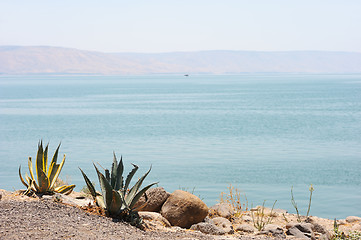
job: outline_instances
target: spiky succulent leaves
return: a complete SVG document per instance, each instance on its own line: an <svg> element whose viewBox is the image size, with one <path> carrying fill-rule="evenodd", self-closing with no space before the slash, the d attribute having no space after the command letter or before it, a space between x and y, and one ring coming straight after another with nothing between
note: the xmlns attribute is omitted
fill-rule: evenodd
<svg viewBox="0 0 361 240"><path fill-rule="evenodd" d="M61 164L54 164L56 165L52 166L52 172L50 173L48 173L48 178L52 180L50 180L51 182L52 184L54 179L55 179L54 185L56 183L56 179L55 177L57 172L58 172L60 165ZM53 184L52 185L53 187Z"/></svg>
<svg viewBox="0 0 361 240"><path fill-rule="evenodd" d="M151 187L156 184L157 184L157 182L155 183L149 184L149 185L145 187L134 196L133 199L129 198L128 203L129 208L133 210L134 205L135 205L143 194Z"/></svg>
<svg viewBox="0 0 361 240"><path fill-rule="evenodd" d="M102 194L107 211L110 207L112 202L112 190L113 190L109 183L105 177L98 169L94 163L94 166L96 170L98 177L102 193Z"/></svg>
<svg viewBox="0 0 361 240"><path fill-rule="evenodd" d="M110 183L111 182L110 175L110 171L107 169L103 169L105 170L105 174L106 180Z"/></svg>
<svg viewBox="0 0 361 240"><path fill-rule="evenodd" d="M82 170L83 169L79 168L82 174L88 189L94 200L96 200L96 198L97 194L94 186L90 180L87 176Z"/></svg>
<svg viewBox="0 0 361 240"><path fill-rule="evenodd" d="M54 189L55 192L63 194L68 195L72 192L75 187L75 185L64 185L59 187L58 187Z"/></svg>
<svg viewBox="0 0 361 240"><path fill-rule="evenodd" d="M131 189L127 195L126 194L125 200L131 210L135 204L144 193L152 186L156 184L157 183L153 183L147 186L140 191L138 191L142 184L144 180L150 172L151 170L151 166L150 168L136 183Z"/></svg>
<svg viewBox="0 0 361 240"><path fill-rule="evenodd" d="M41 172L43 169L43 158L44 152L42 142L41 140L38 145L37 157L36 158L35 167L37 178L39 185L41 185L40 181L41 179L40 174L41 176Z"/></svg>
<svg viewBox="0 0 361 240"><path fill-rule="evenodd" d="M61 143L60 142L55 152L54 153L53 157L48 169L48 177L49 179L53 179L54 176L57 170L57 166L58 166L57 162L58 154Z"/></svg>
<svg viewBox="0 0 361 240"><path fill-rule="evenodd" d="M124 185L123 175L124 167L122 159L122 155L119 162L117 165L115 176L115 183L114 190L118 191L119 190L123 189ZM114 152L114 156L115 158L115 154ZM116 158L115 159L116 161Z"/></svg>
<svg viewBox="0 0 361 240"><path fill-rule="evenodd" d="M120 191L116 191L118 192L122 202L122 206L121 207L120 212L127 211L129 210L130 211L129 205L127 204L125 200L125 196L123 192L124 191L118 190Z"/></svg>
<svg viewBox="0 0 361 240"><path fill-rule="evenodd" d="M22 183L28 188L26 192L29 193L31 191L44 194L50 193L54 191L66 194L69 194L74 189L75 185L56 187L58 188L54 189L55 184L58 177L65 162L65 153L63 159L61 163L57 164L58 153L60 145L59 143L52 160L48 168L48 144L44 150L42 141L39 141L38 145L38 149L35 163L36 179L34 174L32 160L30 156L28 159L28 166L30 174L30 178L26 173L25 182L21 174L21 167L19 167L19 176Z"/></svg>
<svg viewBox="0 0 361 240"><path fill-rule="evenodd" d="M132 178L138 169L138 166L134 164L132 164L134 167L129 173L127 176L123 190L124 196L125 194L128 189L128 187L130 183Z"/></svg>
<svg viewBox="0 0 361 240"><path fill-rule="evenodd" d="M81 172L86 183L87 187L95 202L99 207L106 208L104 201L104 200L101 194L97 193L95 188L91 181L90 180L84 172L79 168Z"/></svg>
<svg viewBox="0 0 361 240"><path fill-rule="evenodd" d="M54 166L53 168L54 174L51 174L50 177L50 184L49 188L52 189L53 189L57 179L60 173L65 162L66 156L65 154L64 154L62 162L60 164L56 164L55 168Z"/></svg>
<svg viewBox="0 0 361 240"><path fill-rule="evenodd" d="M123 205L122 199L118 191L112 190L112 200L111 205L107 209L111 215L118 215L120 213L122 205Z"/></svg>
<svg viewBox="0 0 361 240"><path fill-rule="evenodd" d="M39 169L38 172L38 188L39 186L38 191L40 193L47 193L49 191L49 187L50 185L48 177L46 175L43 170Z"/></svg>
<svg viewBox="0 0 361 240"><path fill-rule="evenodd" d="M19 175L20 179L24 186L25 184L26 188L29 188L29 184L25 183L25 182L21 174L21 164L19 167Z"/></svg>
<svg viewBox="0 0 361 240"><path fill-rule="evenodd" d="M27 174L26 172L25 177L25 179L27 182L29 186L28 187L26 193L24 193L24 195L28 195L26 194L32 192L30 191L36 192L37 190L37 189L34 184L35 182L35 180L31 179Z"/></svg>
<svg viewBox="0 0 361 240"><path fill-rule="evenodd" d="M30 174L30 177L33 179L35 179L33 171L32 159L30 156L28 159L28 166Z"/></svg>
<svg viewBox="0 0 361 240"><path fill-rule="evenodd" d="M141 185L146 177L150 172L151 170L151 166L150 169L139 179L138 180L134 186L130 189L128 194L127 196L131 195L131 193L137 193Z"/></svg>
<svg viewBox="0 0 361 240"><path fill-rule="evenodd" d="M45 148L43 155L43 172L46 173L47 173L48 169L47 170L48 156L48 143L47 146Z"/></svg>
<svg viewBox="0 0 361 240"><path fill-rule="evenodd" d="M26 195L27 195L33 192L37 192L38 191L35 185L35 183L36 181L32 179L29 179L29 187L25 193L23 194Z"/></svg>
<svg viewBox="0 0 361 240"><path fill-rule="evenodd" d="M33 185L33 190L36 191L38 190L36 189L40 189L39 188L35 180L33 168L31 156L30 158L29 156L28 161L28 165L31 181L32 179L31 183L29 180L28 182L30 186Z"/></svg>
<svg viewBox="0 0 361 240"><path fill-rule="evenodd" d="M111 171L111 182L110 180L112 188L115 189L116 180L117 176L117 169L118 165L115 153L113 150L113 161Z"/></svg>

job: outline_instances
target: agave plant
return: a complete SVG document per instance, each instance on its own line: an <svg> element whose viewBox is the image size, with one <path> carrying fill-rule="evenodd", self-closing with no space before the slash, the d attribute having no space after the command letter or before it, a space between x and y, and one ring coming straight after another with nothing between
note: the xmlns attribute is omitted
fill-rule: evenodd
<svg viewBox="0 0 361 240"><path fill-rule="evenodd" d="M28 160L28 165L30 176L27 173L25 176L26 183L21 174L21 165L19 168L19 175L21 182L25 185L27 189L24 193L25 195L29 195L33 193L42 194L53 194L54 192L66 194L70 194L76 185L66 185L55 187L58 177L64 164L66 158L65 153L61 163L57 165L58 152L61 144L59 144L54 154L49 166L48 165L48 144L44 150L43 145L41 140L38 145L37 157L36 158L35 166L37 181L35 179L33 168L32 159L30 156Z"/></svg>
<svg viewBox="0 0 361 240"><path fill-rule="evenodd" d="M122 216L124 217L131 214L135 210L134 207L137 202L142 195L152 186L157 183L150 184L140 190L141 185L151 170L151 168L136 182L134 186L129 189L129 185L134 175L138 169L137 165L132 164L134 168L130 171L126 178L124 183L123 173L124 167L122 159L121 157L119 163L118 162L115 153L113 153L113 162L111 170L105 169L105 174L102 174L94 163L94 166L97 173L101 189L101 194L95 190L94 186L85 173L80 169L90 193L95 201L97 205L105 209L112 216Z"/></svg>

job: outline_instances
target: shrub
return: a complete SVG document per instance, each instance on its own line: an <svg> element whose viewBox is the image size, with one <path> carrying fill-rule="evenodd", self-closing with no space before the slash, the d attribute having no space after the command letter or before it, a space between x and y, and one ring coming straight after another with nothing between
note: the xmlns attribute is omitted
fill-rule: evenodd
<svg viewBox="0 0 361 240"><path fill-rule="evenodd" d="M140 224L140 219L134 208L135 205L139 199L149 188L157 183L150 184L140 190L141 185L151 170L151 167L130 189L129 187L131 180L138 169L137 165L132 164L134 168L129 172L124 183L123 171L124 169L122 157L118 163L115 153L113 153L113 162L111 170L105 169L104 175L101 173L94 163L94 166L97 173L101 189L101 193L97 192L94 186L85 173L80 169L90 193L98 206L104 208L110 216L119 217L129 221L135 225Z"/></svg>
<svg viewBox="0 0 361 240"><path fill-rule="evenodd" d="M26 183L21 174L21 165L19 168L19 175L21 182L25 185L27 189L24 193L26 195L31 195L32 193L41 194L52 194L55 192L66 194L70 194L75 187L75 185L66 185L56 186L57 180L63 166L65 162L66 155L65 154L61 163L57 165L58 152L61 144L59 144L53 156L52 160L48 167L48 144L44 150L43 145L41 140L38 145L37 157L36 158L35 166L37 181L35 179L33 168L32 159L30 156L28 160L28 165L30 176L27 173L25 176Z"/></svg>

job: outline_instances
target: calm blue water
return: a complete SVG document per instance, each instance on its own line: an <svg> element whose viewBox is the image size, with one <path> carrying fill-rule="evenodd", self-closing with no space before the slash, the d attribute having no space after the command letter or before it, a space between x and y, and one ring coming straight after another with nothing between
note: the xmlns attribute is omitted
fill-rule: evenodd
<svg viewBox="0 0 361 240"><path fill-rule="evenodd" d="M92 180L97 178L91 162L98 162L106 167L110 167L113 151L122 156L129 171L131 162L140 165L139 177L152 165L152 170L147 182L157 181L169 192L179 189L187 189L199 196L209 205L215 204L221 191L225 191L230 183L246 194L250 205L260 205L266 199L266 205L271 206L274 200L278 200L276 207L294 212L290 200L290 188L294 185L294 193L302 214L307 212L308 188L311 182L315 188L311 211L312 215L330 218L343 218L349 215L361 215L361 75L336 75L246 74L235 76L56 76L0 76L0 187L9 190L24 188L18 178L17 170L20 163L25 173L28 156L35 157L39 138L50 143L50 152L53 153L58 143L62 141L61 154L66 153L67 159L61 177L77 184L77 191L85 185L77 167L81 167Z"/></svg>

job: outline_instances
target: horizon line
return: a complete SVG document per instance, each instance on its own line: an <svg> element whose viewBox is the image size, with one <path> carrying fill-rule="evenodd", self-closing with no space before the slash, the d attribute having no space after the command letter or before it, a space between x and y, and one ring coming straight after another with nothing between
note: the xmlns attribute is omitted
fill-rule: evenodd
<svg viewBox="0 0 361 240"><path fill-rule="evenodd" d="M245 50L223 49L219 49L197 50L178 50L163 52L139 52L125 51L121 52L117 51L111 52L95 50L82 49L73 47L68 47L49 45L0 45L0 48L8 47L13 48L31 47L46 48L72 49L73 50L92 52L111 54L157 54L180 53L188 53L211 52L247 52L270 53L276 53L299 52L319 52L342 53L356 53L361 54L361 52L355 51L330 50Z"/></svg>

